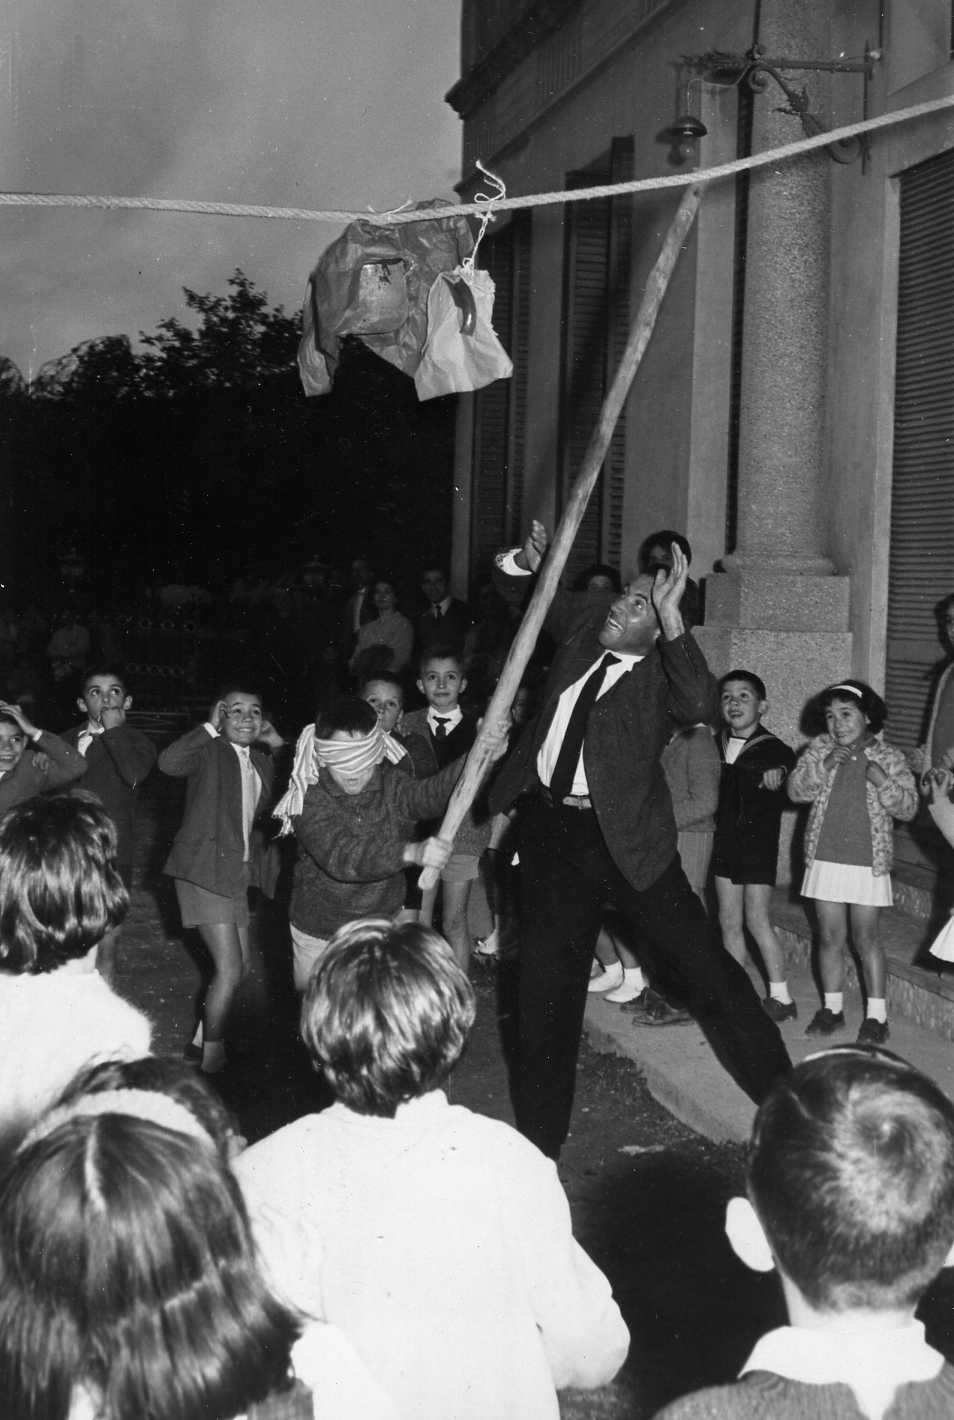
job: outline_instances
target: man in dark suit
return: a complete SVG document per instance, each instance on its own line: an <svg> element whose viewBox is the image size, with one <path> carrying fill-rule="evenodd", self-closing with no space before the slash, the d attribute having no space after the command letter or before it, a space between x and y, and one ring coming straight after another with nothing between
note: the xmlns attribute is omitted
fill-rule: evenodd
<svg viewBox="0 0 954 1420"><path fill-rule="evenodd" d="M431 566L424 570L421 586L428 606L417 622L417 660L434 648L446 649L460 654L471 622L470 611L466 603L449 595L447 570L440 566Z"/></svg>
<svg viewBox="0 0 954 1420"><path fill-rule="evenodd" d="M518 1050L513 1083L517 1127L551 1157L557 1158L569 1128L590 963L604 912L610 905L625 918L641 948L645 968L663 991L685 1002L722 1060L755 1101L791 1064L776 1025L769 1019L746 972L710 937L703 906L690 888L678 858L676 825L660 756L673 726L713 720L717 710L716 683L679 612L689 566L681 549L673 545L671 569L638 577L615 599L605 593L557 594L547 625L557 646L540 713L500 772L490 795L493 812L505 811L521 798L519 845L522 887L521 955L518 994ZM535 522L523 548L497 557L498 573L508 579L535 573L549 541L545 528Z"/></svg>

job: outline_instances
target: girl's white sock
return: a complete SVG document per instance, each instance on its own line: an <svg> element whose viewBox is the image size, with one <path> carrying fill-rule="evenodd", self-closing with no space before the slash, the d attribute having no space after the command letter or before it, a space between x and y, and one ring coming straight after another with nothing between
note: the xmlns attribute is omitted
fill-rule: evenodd
<svg viewBox="0 0 954 1420"><path fill-rule="evenodd" d="M843 992L826 992L824 995L824 1006L836 1015L843 1011Z"/></svg>
<svg viewBox="0 0 954 1420"><path fill-rule="evenodd" d="M881 1023L885 1023L887 1018L886 1011L886 998L873 998L869 997L867 1004L867 1018L872 1019Z"/></svg>
<svg viewBox="0 0 954 1420"><path fill-rule="evenodd" d="M779 982L769 982L769 997L785 1005L791 1004L792 1000L787 981L783 980Z"/></svg>
<svg viewBox="0 0 954 1420"><path fill-rule="evenodd" d="M200 1019L191 1043L196 1048L201 1049L203 1045L203 1021Z"/></svg>

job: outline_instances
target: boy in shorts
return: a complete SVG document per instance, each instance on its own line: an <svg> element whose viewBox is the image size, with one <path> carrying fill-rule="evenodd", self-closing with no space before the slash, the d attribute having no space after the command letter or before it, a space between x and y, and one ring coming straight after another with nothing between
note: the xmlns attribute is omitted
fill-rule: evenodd
<svg viewBox="0 0 954 1420"><path fill-rule="evenodd" d="M748 959L744 929L751 933L762 957L768 981L768 994L763 1003L766 1012L776 1023L797 1017L797 1008L788 988L783 953L769 917L770 895L776 879L782 809L787 803L783 788L796 756L789 746L763 726L760 719L768 707L764 682L755 673L739 668L724 675L719 682L720 704L724 727L719 740L722 765L712 862L723 942L730 954L744 966Z"/></svg>

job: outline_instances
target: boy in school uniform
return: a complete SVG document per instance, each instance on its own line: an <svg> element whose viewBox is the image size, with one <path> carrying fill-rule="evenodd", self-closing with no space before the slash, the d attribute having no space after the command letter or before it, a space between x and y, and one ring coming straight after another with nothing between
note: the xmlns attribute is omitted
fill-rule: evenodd
<svg viewBox="0 0 954 1420"><path fill-rule="evenodd" d="M87 766L83 787L96 795L115 825L117 836L117 865L128 890L131 885L134 851L135 818L139 788L156 763L157 751L150 739L141 731L127 722L126 716L133 703L126 687L124 673L118 666L104 665L90 668L84 675L82 695L77 699L77 706L86 716L85 722L63 733L64 740L84 756Z"/></svg>
<svg viewBox="0 0 954 1420"><path fill-rule="evenodd" d="M417 687L427 702L427 708L404 715L403 734L419 775L433 774L457 758L468 753L477 736L478 718L462 709L458 700L467 687L461 654L438 647L425 652L420 659ZM467 971L473 944L468 923L468 905L472 884L480 878L480 860L490 841L492 822L489 812L471 809L455 841L453 851L441 873L443 933L450 943L458 964ZM436 891L424 895L421 920L430 924ZM425 831L437 831L432 824Z"/></svg>
<svg viewBox="0 0 954 1420"><path fill-rule="evenodd" d="M954 1105L934 1082L886 1051L856 1045L837 1047L809 1057L772 1087L755 1120L747 1168L747 1196L730 1200L725 1229L734 1251L751 1269L778 1273L791 1324L762 1336L735 1382L685 1396L662 1410L656 1420L903 1420L939 1420L954 1413L954 1368L927 1342L914 1310L937 1273L954 1262Z"/></svg>
<svg viewBox="0 0 954 1420"><path fill-rule="evenodd" d="M723 942L728 952L744 966L748 959L744 929L752 933L761 954L768 980L768 995L762 1003L767 1014L778 1023L798 1016L786 979L784 955L769 917L770 894L776 880L782 809L787 805L783 789L795 759L794 751L760 722L769 707L764 682L752 671L736 668L719 680L720 707L724 726L719 741L722 765L712 862Z"/></svg>

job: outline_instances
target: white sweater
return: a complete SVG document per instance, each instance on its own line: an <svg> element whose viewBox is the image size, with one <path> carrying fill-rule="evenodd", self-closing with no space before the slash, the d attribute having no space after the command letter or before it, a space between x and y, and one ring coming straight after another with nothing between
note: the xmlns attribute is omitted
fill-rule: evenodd
<svg viewBox="0 0 954 1420"><path fill-rule="evenodd" d="M152 1026L145 1016L111 990L98 972L64 969L34 975L0 972L0 1147L13 1145L59 1094L81 1067L106 1058L135 1059L149 1054Z"/></svg>
<svg viewBox="0 0 954 1420"><path fill-rule="evenodd" d="M405 1417L424 1420L558 1420L557 1388L594 1387L610 1381L625 1360L630 1339L605 1277L573 1239L569 1208L553 1163L508 1126L450 1104L439 1090L399 1108L394 1120L357 1115L341 1105L297 1121L245 1151L235 1162L272 1284L288 1301L342 1328Z"/></svg>

